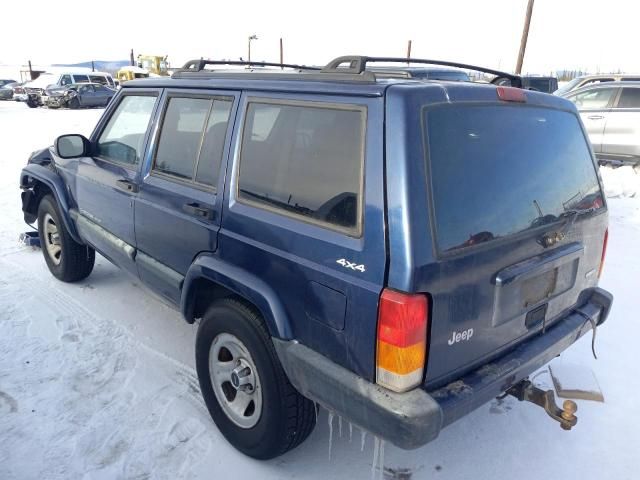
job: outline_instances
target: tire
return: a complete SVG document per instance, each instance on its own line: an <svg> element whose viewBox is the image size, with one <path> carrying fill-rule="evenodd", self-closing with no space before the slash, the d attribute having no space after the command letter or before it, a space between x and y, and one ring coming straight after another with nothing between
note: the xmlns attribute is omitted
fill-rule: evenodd
<svg viewBox="0 0 640 480"><path fill-rule="evenodd" d="M76 96L68 101L68 107L71 109L76 109L80 108L80 104L78 99Z"/></svg>
<svg viewBox="0 0 640 480"><path fill-rule="evenodd" d="M199 326L196 339L196 366L202 393L207 407L216 425L228 441L237 449L246 455L261 460L270 459L281 455L297 446L307 438L314 428L316 419L315 404L298 393L290 383L279 361L269 334L261 316L243 303L233 298L226 298L213 303L206 312ZM232 403L241 398L243 387L246 398L253 395L253 406L249 402L244 415L230 413ZM253 380L246 385L238 387L227 364L234 368L233 373L241 368L246 377ZM226 388L217 380L215 390L211 373L212 364L226 373L214 374L213 379L219 379L230 373ZM238 349L230 343L237 340L242 346ZM229 403L229 396L233 396L233 401Z"/></svg>
<svg viewBox="0 0 640 480"><path fill-rule="evenodd" d="M38 108L39 105L35 102L31 100L28 100L26 103L29 108Z"/></svg>
<svg viewBox="0 0 640 480"><path fill-rule="evenodd" d="M77 243L70 235L61 218L56 201L51 195L45 195L39 203L38 212L38 232L45 261L51 273L58 279L65 282L76 282L88 277L94 267L95 257L95 250L88 246Z"/></svg>

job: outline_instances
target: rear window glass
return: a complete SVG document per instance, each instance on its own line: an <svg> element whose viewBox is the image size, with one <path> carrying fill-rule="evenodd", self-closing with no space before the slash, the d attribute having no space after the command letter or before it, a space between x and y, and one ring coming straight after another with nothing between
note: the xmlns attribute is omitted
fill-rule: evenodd
<svg viewBox="0 0 640 480"><path fill-rule="evenodd" d="M449 251L489 241L562 220L570 209L599 208L603 206L602 196L588 146L576 116L568 112L534 107L456 105L425 110L425 116L438 247L442 251Z"/></svg>

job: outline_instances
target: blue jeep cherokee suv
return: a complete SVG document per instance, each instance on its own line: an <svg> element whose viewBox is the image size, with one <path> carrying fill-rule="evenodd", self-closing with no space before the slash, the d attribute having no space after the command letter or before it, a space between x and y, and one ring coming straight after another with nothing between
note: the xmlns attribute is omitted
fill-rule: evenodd
<svg viewBox="0 0 640 480"><path fill-rule="evenodd" d="M37 220L44 258L52 274L63 281L79 281L91 273L96 251L177 305L188 323L199 322L195 353L201 391L212 418L226 438L244 454L263 459L275 457L300 444L314 428L318 403L364 429L403 448L415 448L434 439L442 428L503 392L539 404L566 429L575 425L575 403L556 408L552 393L539 390L525 378L606 319L613 297L597 286L607 240L607 209L594 157L574 105L561 98L520 89L519 77L479 68L509 80L514 87L455 82L379 78L365 67L381 58L340 57L322 69L223 71L214 69L224 62L192 61L171 77L127 82L104 113L89 140L79 135L60 136L53 147L33 154L21 175L23 212L29 224Z"/></svg>

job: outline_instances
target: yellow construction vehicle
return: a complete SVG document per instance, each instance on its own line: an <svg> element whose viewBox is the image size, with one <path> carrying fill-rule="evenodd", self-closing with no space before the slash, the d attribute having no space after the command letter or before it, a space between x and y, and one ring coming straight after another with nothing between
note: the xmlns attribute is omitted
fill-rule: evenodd
<svg viewBox="0 0 640 480"><path fill-rule="evenodd" d="M137 66L148 71L151 75L152 74L163 76L169 76L169 64L167 60L167 56L141 55L137 55Z"/></svg>
<svg viewBox="0 0 640 480"><path fill-rule="evenodd" d="M121 68L120 68L116 74L117 80L121 83L131 80L139 78L149 78L149 72L142 68L135 66L126 66Z"/></svg>

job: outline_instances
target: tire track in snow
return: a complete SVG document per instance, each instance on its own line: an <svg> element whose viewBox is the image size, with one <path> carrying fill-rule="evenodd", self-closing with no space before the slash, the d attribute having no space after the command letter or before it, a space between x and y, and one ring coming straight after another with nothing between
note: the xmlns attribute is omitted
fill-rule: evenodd
<svg viewBox="0 0 640 480"><path fill-rule="evenodd" d="M0 258L0 391L15 399L16 412L0 417L0 445L8 446L0 450L0 477L4 479L21 478L171 478L186 476L220 438L216 433L200 398L196 375L191 369L134 339L130 333L110 319L95 316L80 303L56 288L57 280L34 277L6 258ZM37 450L38 462L29 460Z"/></svg>

